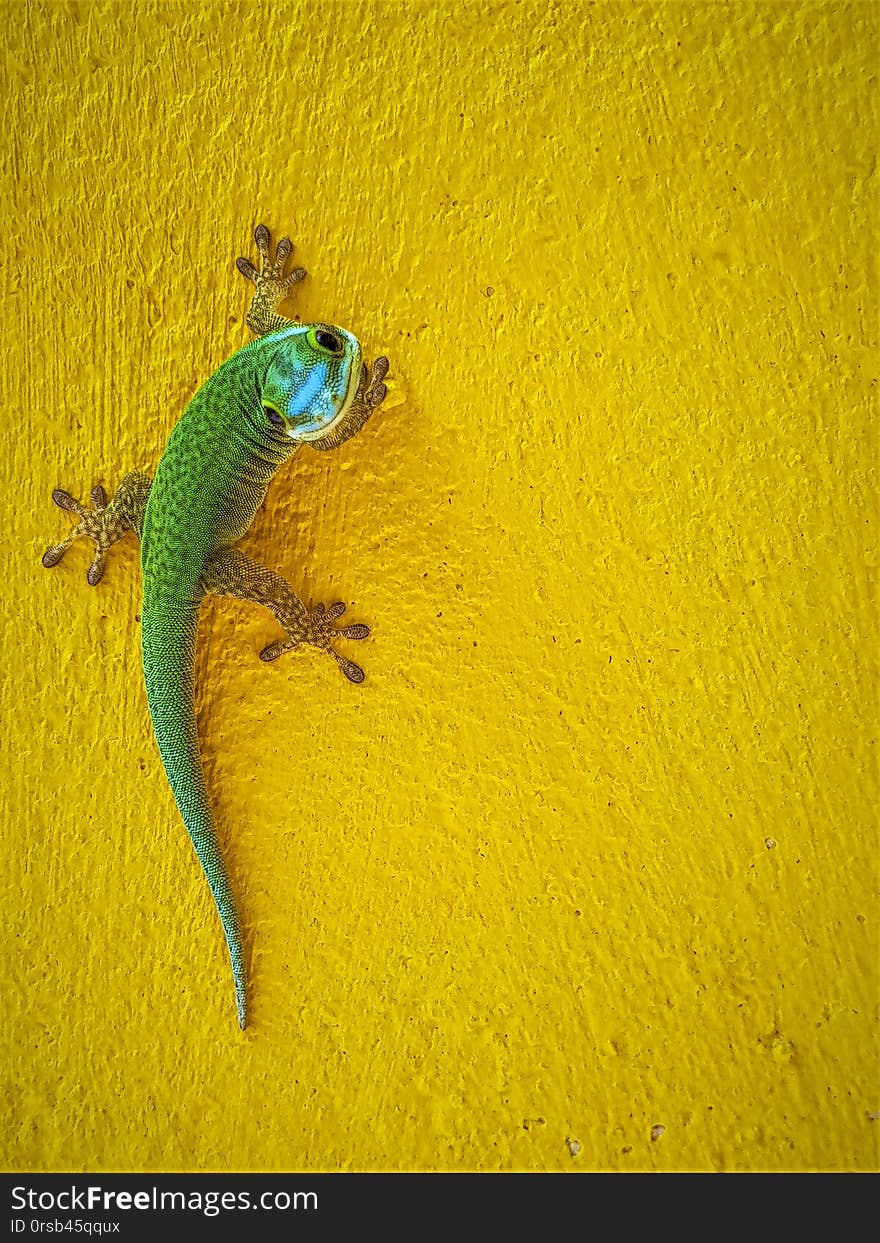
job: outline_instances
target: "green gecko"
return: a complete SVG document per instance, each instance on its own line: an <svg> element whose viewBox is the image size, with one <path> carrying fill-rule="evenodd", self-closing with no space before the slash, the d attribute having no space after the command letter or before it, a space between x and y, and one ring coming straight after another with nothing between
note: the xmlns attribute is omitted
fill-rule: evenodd
<svg viewBox="0 0 880 1243"><path fill-rule="evenodd" d="M298 645L311 644L333 657L351 682L363 682L361 667L337 653L331 643L338 638L361 640L370 634L366 624L335 625L346 607L341 603L307 609L284 579L233 546L250 527L274 473L303 443L321 451L338 447L356 433L385 398L388 360L381 356L369 369L356 338L344 329L323 323L299 324L277 314L278 305L307 273L300 267L284 275L292 243L283 237L271 258L269 230L261 224L254 235L261 261L259 269L240 257L237 269L256 286L245 322L257 338L231 356L195 394L172 433L153 479L139 471L126 475L109 505L102 486L92 488L90 511L61 489L53 491L54 502L80 519L66 539L45 551L41 564L55 567L77 537L91 540L96 550L86 578L92 587L100 581L108 548L131 530L140 538L143 596L141 617L142 657L148 705L159 750L173 794L216 903L230 954L240 1028L247 1023L247 978L239 918L214 826L199 752L194 701L194 650L200 604L210 592L256 602L271 610L287 635L261 651L262 661L272 661Z"/></svg>

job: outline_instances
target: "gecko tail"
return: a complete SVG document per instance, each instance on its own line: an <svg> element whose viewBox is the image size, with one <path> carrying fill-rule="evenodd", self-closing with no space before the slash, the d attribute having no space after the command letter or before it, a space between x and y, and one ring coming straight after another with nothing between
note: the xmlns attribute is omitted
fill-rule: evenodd
<svg viewBox="0 0 880 1243"><path fill-rule="evenodd" d="M238 1022L240 1030L244 1031L247 1025L248 1018L247 1007L247 982L243 971L237 972L233 962L233 971L235 987L235 993Z"/></svg>
<svg viewBox="0 0 880 1243"><path fill-rule="evenodd" d="M226 869L219 848L213 823L207 831L195 831L187 824L192 841L208 881L223 928L233 975L236 1009L239 1028L245 1030L248 1018L247 995L247 975L244 957L243 940L238 915Z"/></svg>
<svg viewBox="0 0 880 1243"><path fill-rule="evenodd" d="M237 964L233 959L233 971L235 990L235 997L238 1023L240 1030L244 1031L247 1025L248 1018L247 1005L247 982L242 963ZM239 936L239 956L241 949L241 940Z"/></svg>
<svg viewBox="0 0 880 1243"><path fill-rule="evenodd" d="M198 605L142 611L142 652L148 705L162 761L176 802L211 891L224 932L233 974L238 1025L243 1031L247 1024L247 975L241 930L235 901L210 809L198 744L194 698L194 655Z"/></svg>
<svg viewBox="0 0 880 1243"><path fill-rule="evenodd" d="M232 890L210 810L205 809L195 813L186 800L179 797L173 780L172 787L192 843L211 891L224 933L235 989L235 1007L240 1029L244 1032L247 1024L247 969L245 965L244 940ZM191 795L191 783L185 793Z"/></svg>

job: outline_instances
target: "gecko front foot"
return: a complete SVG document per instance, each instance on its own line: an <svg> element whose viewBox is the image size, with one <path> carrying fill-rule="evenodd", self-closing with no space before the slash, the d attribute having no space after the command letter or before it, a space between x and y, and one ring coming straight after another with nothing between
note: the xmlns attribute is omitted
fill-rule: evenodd
<svg viewBox="0 0 880 1243"><path fill-rule="evenodd" d="M389 370L389 361L387 357L381 355L373 364L371 370L365 363L363 368L361 386L361 399L366 407L372 412L384 401L387 393L387 387L383 381Z"/></svg>
<svg viewBox="0 0 880 1243"><path fill-rule="evenodd" d="M246 317L246 323L258 335L263 335L285 325L289 322L276 315L277 308L287 296L291 287L306 277L306 270L297 266L285 277L284 272L285 263L294 249L288 237L282 237L277 244L274 260L270 255L270 236L268 228L261 224L255 230L254 237L260 256L260 268L255 268L248 258L240 257L236 260L236 266L243 276L254 284L255 288L251 306Z"/></svg>
<svg viewBox="0 0 880 1243"><path fill-rule="evenodd" d="M320 439L309 442L310 448L323 451L335 449L356 434L379 407L387 395L387 387L384 381L389 369L388 357L382 356L375 360L371 368L367 363L363 363L358 386L350 407L339 423Z"/></svg>
<svg viewBox="0 0 880 1243"><path fill-rule="evenodd" d="M51 568L57 566L73 542L81 537L91 540L95 548L94 557L87 573L87 581L92 586L98 585L103 573L107 550L128 531L133 529L140 533L151 482L149 477L139 472L131 472L122 481L109 506L104 488L97 484L91 491L92 510L88 510L66 491L56 488L52 494L52 500L58 507L79 517L79 522L64 540L46 550L41 559L44 567Z"/></svg>
<svg viewBox="0 0 880 1243"><path fill-rule="evenodd" d="M345 611L346 605L338 601L327 609L321 603L309 611L306 618L301 621L296 621L288 629L288 639L274 642L261 650L260 659L267 663L273 661L286 652L304 643L316 646L334 659L345 676L354 683L364 682L365 672L355 663L339 654L332 645L332 641L341 638L361 640L369 636L369 627L361 622L341 627L334 625Z"/></svg>

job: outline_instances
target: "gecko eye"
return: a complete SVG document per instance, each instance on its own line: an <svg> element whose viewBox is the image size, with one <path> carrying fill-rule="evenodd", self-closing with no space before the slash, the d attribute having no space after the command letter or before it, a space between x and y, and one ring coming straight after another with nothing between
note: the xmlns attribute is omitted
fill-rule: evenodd
<svg viewBox="0 0 880 1243"><path fill-rule="evenodd" d="M285 423L283 417L276 411L270 408L266 408L266 414L269 422L274 426L279 428L284 427Z"/></svg>
<svg viewBox="0 0 880 1243"><path fill-rule="evenodd" d="M342 344L338 338L333 334L324 330L320 330L315 333L315 340L319 346L333 353L340 353L342 350Z"/></svg>

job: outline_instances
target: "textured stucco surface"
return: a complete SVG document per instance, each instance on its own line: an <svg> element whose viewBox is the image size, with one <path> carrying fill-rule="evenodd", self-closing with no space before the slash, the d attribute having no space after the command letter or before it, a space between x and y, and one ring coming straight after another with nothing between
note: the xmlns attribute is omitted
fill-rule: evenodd
<svg viewBox="0 0 880 1243"><path fill-rule="evenodd" d="M5 4L3 467L4 491L3 867L6 955L4 1166L13 1169L857 1170L876 1166L878 1093L874 662L876 327L876 9L871 5L659 6L469 2L214 4ZM403 399L336 455L304 452L278 479L246 545L316 600L346 599L375 636L351 651L369 675L357 689L315 652L263 667L255 653L277 633L268 615L225 601L206 608L199 659L200 734L253 961L253 1028L237 1032L221 933L150 738L138 660L136 544L119 548L98 590L87 589L85 549L48 574L38 557L68 524L48 499L57 484L78 494L152 464L194 387L244 340L245 287L232 266L258 220L291 233L310 276L294 308L301 317L341 321L390 358Z"/></svg>

